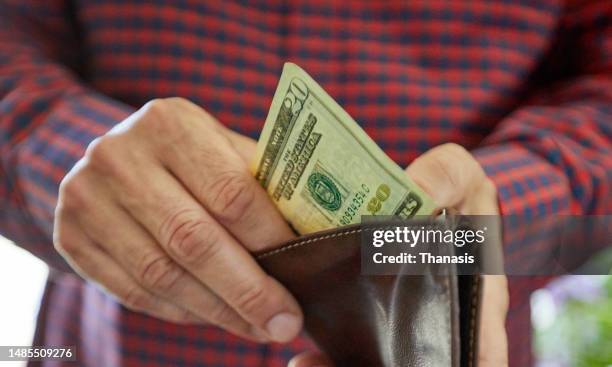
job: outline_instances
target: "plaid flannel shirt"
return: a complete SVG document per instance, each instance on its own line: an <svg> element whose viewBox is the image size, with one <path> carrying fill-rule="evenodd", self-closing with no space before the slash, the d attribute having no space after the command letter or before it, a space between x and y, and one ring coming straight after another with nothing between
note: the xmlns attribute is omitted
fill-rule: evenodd
<svg viewBox="0 0 612 367"><path fill-rule="evenodd" d="M155 97L180 96L193 100L234 130L255 137L262 127L284 61L291 60L303 66L349 112L395 161L404 166L427 149L444 142L456 142L471 150L498 187L501 213L532 217L555 214L593 214L612 213L612 1L561 2L556 0L492 1L413 1L233 0L229 1L49 0L0 0L0 232L47 262L52 268L40 312L35 342L39 345L77 345L80 365L96 366L129 365L284 366L289 357L311 345L303 337L287 345L260 345L238 339L214 327L178 326L126 310L97 288L75 276L52 247L52 226L59 182L92 141L145 102ZM544 278L510 278L511 306L508 318L510 366L530 365L529 293L544 282ZM538 249L508 240L505 256L519 259Z"/></svg>

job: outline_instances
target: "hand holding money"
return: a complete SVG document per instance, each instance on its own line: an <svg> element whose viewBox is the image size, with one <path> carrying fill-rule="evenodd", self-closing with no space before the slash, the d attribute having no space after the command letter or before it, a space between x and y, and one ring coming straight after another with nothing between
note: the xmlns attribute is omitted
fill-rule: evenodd
<svg viewBox="0 0 612 367"><path fill-rule="evenodd" d="M301 328L302 318L300 307L286 289L262 270L249 253L293 238L294 234L248 169L248 161L255 152L255 141L228 130L202 109L185 100L174 98L150 102L89 146L85 155L62 181L55 219L54 241L56 247L82 276L96 283L115 296L128 308L170 321L185 323L210 323L243 337L262 342L271 341L285 342L295 337Z"/></svg>
<svg viewBox="0 0 612 367"><path fill-rule="evenodd" d="M289 65L283 74L257 149L253 140L230 131L198 106L179 98L152 101L91 144L82 158L62 181L55 215L54 244L78 273L114 295L128 308L163 319L183 323L211 323L237 335L261 342L291 340L299 333L302 323L300 307L284 287L260 268L250 254L279 244L294 237L288 221L299 234L357 222L363 214L393 214L405 217L430 213L437 206L468 205L467 197L482 197L483 193L467 196L475 191L469 180L460 185L435 185L444 182L446 172L436 167L435 160L419 159L409 169L412 180L375 145L350 117L302 69Z"/></svg>
<svg viewBox="0 0 612 367"><path fill-rule="evenodd" d="M406 218L419 214L431 214L435 208L453 208L465 214L499 214L496 189L474 157L458 144L446 144L433 148L415 160L404 172L382 152L350 117L305 72L295 65L286 63L257 151L256 176L283 214L298 232L303 233L359 222L361 215L395 215ZM484 282L484 301L482 305L479 358L481 367L507 366L507 345L505 329L505 317L508 307L507 283L504 276L487 276ZM290 367L331 366L329 359L318 353L305 353L295 357L290 363Z"/></svg>

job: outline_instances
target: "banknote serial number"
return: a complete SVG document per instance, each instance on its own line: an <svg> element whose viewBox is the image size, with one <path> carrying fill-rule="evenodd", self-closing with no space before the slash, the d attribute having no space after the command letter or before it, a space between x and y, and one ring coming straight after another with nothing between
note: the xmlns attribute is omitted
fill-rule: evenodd
<svg viewBox="0 0 612 367"><path fill-rule="evenodd" d="M361 185L361 190L358 190L353 197L350 203L345 210L340 220L340 225L348 225L352 223L354 218L358 214L361 207L364 203L370 190L368 186L364 184Z"/></svg>
<svg viewBox="0 0 612 367"><path fill-rule="evenodd" d="M340 225L348 225L352 223L354 218L358 214L361 207L364 203L370 191L369 187L362 183L361 189L355 193L352 200L345 210L340 220ZM368 200L367 207L367 211L369 215L376 215L381 210L383 203L391 196L391 188L386 184L380 184L376 190L373 197Z"/></svg>
<svg viewBox="0 0 612 367"><path fill-rule="evenodd" d="M0 360L7 361L17 361L21 360L38 361L54 360L63 361L72 361L76 360L75 346L49 347L23 346L2 346L0 349Z"/></svg>

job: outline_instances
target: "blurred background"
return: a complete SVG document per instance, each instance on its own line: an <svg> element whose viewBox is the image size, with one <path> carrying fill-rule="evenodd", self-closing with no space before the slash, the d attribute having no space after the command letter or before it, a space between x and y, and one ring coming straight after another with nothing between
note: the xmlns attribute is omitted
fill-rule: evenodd
<svg viewBox="0 0 612 367"><path fill-rule="evenodd" d="M558 278L550 283L546 288L537 291L531 296L532 322L534 330L534 350L538 358L538 367L589 367L612 366L612 276L608 275L603 276L566 276Z"/></svg>
<svg viewBox="0 0 612 367"><path fill-rule="evenodd" d="M566 276L555 279L546 287L535 292L531 298L532 320L534 331L534 350L538 359L536 367L602 367L612 366L612 276L606 276ZM33 335L38 307L48 270L44 263L0 236L0 345L30 345ZM9 366L14 367L26 365L22 362L0 362L1 367Z"/></svg>
<svg viewBox="0 0 612 367"><path fill-rule="evenodd" d="M28 252L14 245L9 241L0 236L0 345L31 345L38 308L48 271L47 266ZM11 367L24 366L26 362L0 362L0 367Z"/></svg>

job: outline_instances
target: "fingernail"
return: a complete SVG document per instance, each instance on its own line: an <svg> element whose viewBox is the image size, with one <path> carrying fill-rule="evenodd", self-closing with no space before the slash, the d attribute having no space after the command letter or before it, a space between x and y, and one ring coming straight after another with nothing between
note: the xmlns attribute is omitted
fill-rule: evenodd
<svg viewBox="0 0 612 367"><path fill-rule="evenodd" d="M292 314L288 313L283 313L276 315L269 320L266 325L266 329L270 336L274 341L282 343L287 342L291 340L296 336L300 329L301 325L299 318Z"/></svg>

